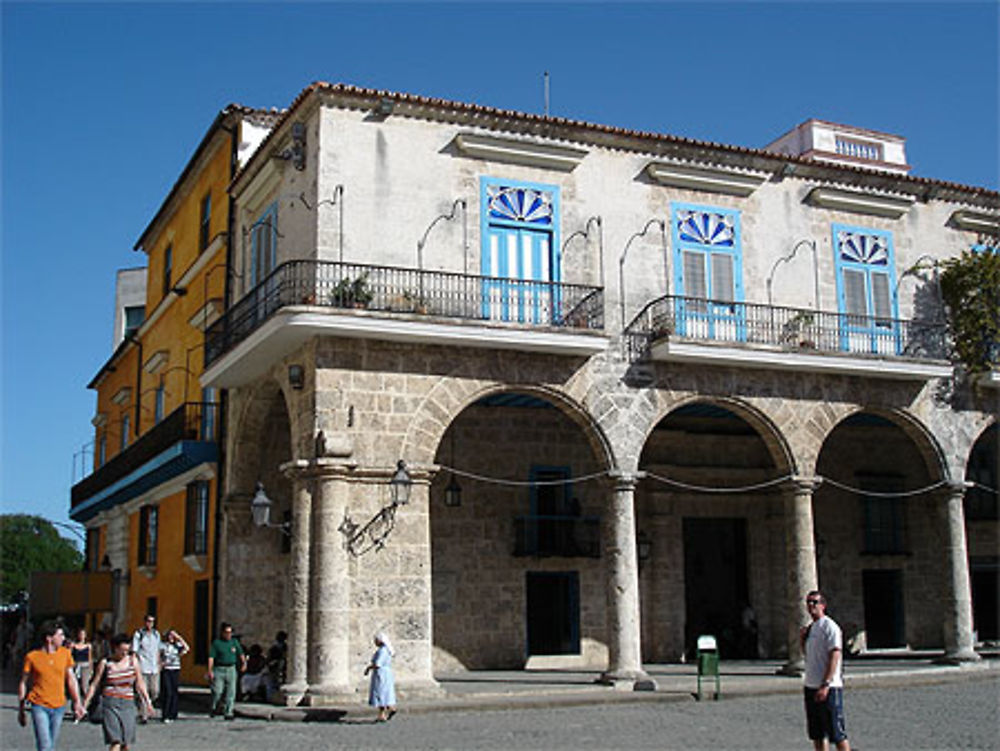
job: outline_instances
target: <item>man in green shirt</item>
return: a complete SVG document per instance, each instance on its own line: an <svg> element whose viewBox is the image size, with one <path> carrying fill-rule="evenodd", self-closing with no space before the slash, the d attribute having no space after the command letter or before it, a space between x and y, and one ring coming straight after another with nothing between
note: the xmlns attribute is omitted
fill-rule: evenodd
<svg viewBox="0 0 1000 751"><path fill-rule="evenodd" d="M234 720L234 705L238 682L238 673L245 669L246 658L242 647L238 640L234 638L231 624L223 622L220 628L221 636L212 642L209 653L207 678L211 683L211 715L217 714L220 698L224 698L223 713L226 720Z"/></svg>

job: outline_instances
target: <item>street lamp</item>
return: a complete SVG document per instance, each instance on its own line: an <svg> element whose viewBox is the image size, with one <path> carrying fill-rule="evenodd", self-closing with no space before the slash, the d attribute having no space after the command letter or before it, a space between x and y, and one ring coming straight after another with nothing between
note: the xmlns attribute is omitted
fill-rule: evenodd
<svg viewBox="0 0 1000 751"><path fill-rule="evenodd" d="M397 464L397 468L390 481L390 496L393 506L404 505L408 503L412 484L412 479L408 472L404 461L400 459Z"/></svg>
<svg viewBox="0 0 1000 751"><path fill-rule="evenodd" d="M273 506L273 502L266 494L262 483L259 480L256 484L256 491L251 503L251 510L254 524L258 527L265 528L279 528L286 534L290 534L289 523L277 524L270 523L270 514Z"/></svg>

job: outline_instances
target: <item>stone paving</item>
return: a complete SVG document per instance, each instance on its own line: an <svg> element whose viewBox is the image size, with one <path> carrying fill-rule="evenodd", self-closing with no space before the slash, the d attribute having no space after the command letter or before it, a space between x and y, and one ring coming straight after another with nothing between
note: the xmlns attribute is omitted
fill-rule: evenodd
<svg viewBox="0 0 1000 751"><path fill-rule="evenodd" d="M805 749L799 679L775 675L780 662L722 662L722 699L694 701L696 675L692 665L646 665L659 686L655 692L619 691L594 683L597 673L553 671L480 671L440 676L441 694L433 699L401 699L400 712L391 723L377 724L362 695L349 705L320 709L287 709L251 703L238 703L238 718L233 723L206 717L207 690L195 687L184 688L180 721L168 726L155 721L139 728L136 748L151 751L271 751L278 748L321 749L345 748L444 749L685 749ZM995 749L1000 747L1000 659L959 666L939 666L928 659L848 661L846 672L848 724L857 751L908 749ZM7 678L0 694L0 749L17 751L33 749L32 732L16 727L16 686ZM65 723L59 747L63 750L103 749L99 726Z"/></svg>

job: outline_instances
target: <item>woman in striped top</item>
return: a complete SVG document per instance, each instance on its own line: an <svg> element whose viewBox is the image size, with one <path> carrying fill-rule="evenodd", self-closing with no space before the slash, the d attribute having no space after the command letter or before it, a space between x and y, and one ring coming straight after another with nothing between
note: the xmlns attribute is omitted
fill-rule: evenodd
<svg viewBox="0 0 1000 751"><path fill-rule="evenodd" d="M135 695L137 691L148 712L152 712L151 702L135 657L130 654L131 641L127 634L117 634L111 640L111 655L99 663L96 675L88 691L84 704L88 704L96 690L100 687L102 700L104 740L110 751L125 751L135 742L136 730L136 712Z"/></svg>

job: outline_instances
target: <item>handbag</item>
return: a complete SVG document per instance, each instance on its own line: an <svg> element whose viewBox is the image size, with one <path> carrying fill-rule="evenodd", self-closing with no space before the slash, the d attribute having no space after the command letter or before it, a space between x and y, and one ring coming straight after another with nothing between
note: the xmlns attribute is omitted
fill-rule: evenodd
<svg viewBox="0 0 1000 751"><path fill-rule="evenodd" d="M103 721L103 703L102 698L107 666L105 661L104 668L101 672L101 678L99 683L89 704L85 709L88 721L94 724L101 724Z"/></svg>

